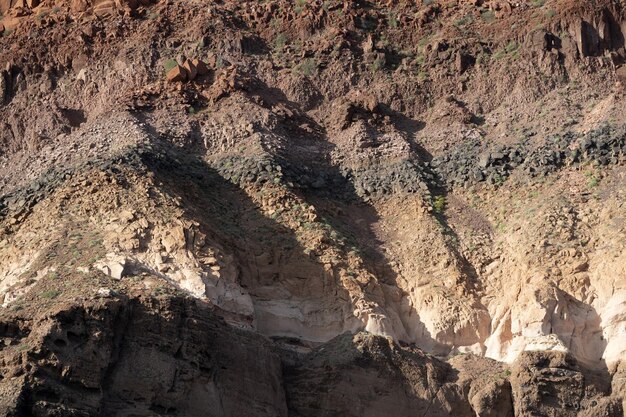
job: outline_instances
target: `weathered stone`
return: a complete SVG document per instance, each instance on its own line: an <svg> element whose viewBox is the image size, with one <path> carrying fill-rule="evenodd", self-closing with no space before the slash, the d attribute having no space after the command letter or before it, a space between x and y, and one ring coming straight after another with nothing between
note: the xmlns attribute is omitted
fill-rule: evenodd
<svg viewBox="0 0 626 417"><path fill-rule="evenodd" d="M512 382L514 394L516 415L524 416L529 415L548 415L550 408L556 405L560 411L559 416L577 416L584 394L584 377L575 360L565 352L548 352L534 351L532 352L525 352L520 355L513 367Z"/></svg>
<svg viewBox="0 0 626 417"><path fill-rule="evenodd" d="M71 11L74 13L79 13L87 11L88 7L88 5L87 0L72 0L70 6Z"/></svg>
<svg viewBox="0 0 626 417"><path fill-rule="evenodd" d="M173 68L167 73L166 78L168 82L185 82L187 79L187 70L181 66L179 65L178 65Z"/></svg>
<svg viewBox="0 0 626 417"><path fill-rule="evenodd" d="M194 80L198 74L197 68L191 60L187 59L183 64L183 68L186 70L187 76L187 80L190 81Z"/></svg>
<svg viewBox="0 0 626 417"><path fill-rule="evenodd" d="M455 64L455 70L460 74L466 71L474 62L474 58L470 55L466 53L460 51L456 53Z"/></svg>
<svg viewBox="0 0 626 417"><path fill-rule="evenodd" d="M478 166L481 168L486 168L489 164L491 161L491 157L489 153L484 153L479 157Z"/></svg>
<svg viewBox="0 0 626 417"><path fill-rule="evenodd" d="M97 291L96 295L101 298L109 298L113 297L118 294L115 291L108 288L99 288Z"/></svg>
<svg viewBox="0 0 626 417"><path fill-rule="evenodd" d="M203 76L208 74L209 73L209 69L205 62L201 60L197 59L193 59L191 62L196 68L197 69L197 73L199 76Z"/></svg>
<svg viewBox="0 0 626 417"><path fill-rule="evenodd" d="M121 279L125 275L126 269L126 258L112 254L108 254L106 258L99 261L94 264L94 267L102 272L107 275L115 279Z"/></svg>
<svg viewBox="0 0 626 417"><path fill-rule="evenodd" d="M94 7L93 12L95 15L100 16L106 16L115 14L116 10L116 7L114 2L110 0L106 0L104 1L99 3Z"/></svg>

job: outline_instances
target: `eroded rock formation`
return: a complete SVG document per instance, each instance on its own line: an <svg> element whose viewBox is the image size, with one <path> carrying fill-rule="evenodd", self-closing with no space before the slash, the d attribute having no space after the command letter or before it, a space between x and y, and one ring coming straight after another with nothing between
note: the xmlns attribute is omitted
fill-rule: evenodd
<svg viewBox="0 0 626 417"><path fill-rule="evenodd" d="M180 2L45 1L0 1L0 302L0 411L3 415L352 416L623 416L626 339L626 128L624 122L624 5L618 2L533 1L411 2L270 1Z"/></svg>

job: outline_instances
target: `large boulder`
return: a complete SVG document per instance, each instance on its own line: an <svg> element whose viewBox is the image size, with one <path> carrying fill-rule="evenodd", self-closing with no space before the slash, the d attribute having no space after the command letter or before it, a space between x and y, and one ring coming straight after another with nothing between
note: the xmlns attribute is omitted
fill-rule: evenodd
<svg viewBox="0 0 626 417"><path fill-rule="evenodd" d="M521 354L512 368L511 383L513 388L514 406L517 416L534 416L538 415L555 416L554 411L560 410L558 415L564 417L578 415L585 392L585 378L573 357L563 352L551 352L529 351Z"/></svg>

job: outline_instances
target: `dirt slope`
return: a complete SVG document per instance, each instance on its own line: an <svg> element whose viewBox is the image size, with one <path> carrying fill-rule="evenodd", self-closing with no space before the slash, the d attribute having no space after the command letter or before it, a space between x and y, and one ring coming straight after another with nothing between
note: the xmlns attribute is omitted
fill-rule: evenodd
<svg viewBox="0 0 626 417"><path fill-rule="evenodd" d="M180 1L0 0L0 362L0 410L3 415L353 416L623 416L626 343L626 132L624 99L626 91L626 4L620 1L282 1Z"/></svg>

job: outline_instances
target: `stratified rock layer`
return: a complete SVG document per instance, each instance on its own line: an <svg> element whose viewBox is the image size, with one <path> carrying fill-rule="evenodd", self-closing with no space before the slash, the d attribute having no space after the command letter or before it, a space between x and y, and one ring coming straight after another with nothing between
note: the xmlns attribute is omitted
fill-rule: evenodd
<svg viewBox="0 0 626 417"><path fill-rule="evenodd" d="M531 1L412 2L296 1L0 1L0 408L5 415L352 416L622 416L626 349L626 89L625 8L621 2Z"/></svg>

